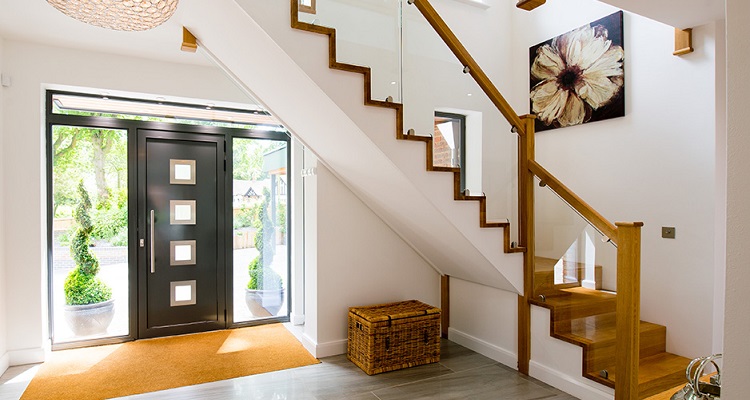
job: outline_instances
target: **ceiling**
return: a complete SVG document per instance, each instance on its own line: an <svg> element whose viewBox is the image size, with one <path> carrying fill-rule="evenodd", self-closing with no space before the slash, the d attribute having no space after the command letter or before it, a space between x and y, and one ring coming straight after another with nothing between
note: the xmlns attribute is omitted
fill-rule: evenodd
<svg viewBox="0 0 750 400"><path fill-rule="evenodd" d="M182 39L181 10L179 6L172 18L160 26L151 30L140 32L121 32L88 25L66 16L51 6L44 0L0 0L0 37L16 40L32 42L56 46L91 50L187 64L212 65L204 56L179 51ZM204 0L181 0L185 1L206 1Z"/></svg>
<svg viewBox="0 0 750 400"><path fill-rule="evenodd" d="M724 19L725 15L725 0L598 0L637 14L642 15L674 27L684 29L698 26L715 21ZM557 1L566 1L564 0L554 0Z"/></svg>
<svg viewBox="0 0 750 400"><path fill-rule="evenodd" d="M56 46L78 48L188 64L212 65L205 57L179 51L182 32L181 25L183 8L179 7L171 19L157 28L143 32L120 32L87 25L66 16L52 7L44 0L0 0L0 36L5 38L47 44ZM676 27L685 28L701 25L724 17L724 1L718 0L600 0L602 1ZM184 2L207 0L180 0ZM499 0L509 1L515 5L515 0Z"/></svg>

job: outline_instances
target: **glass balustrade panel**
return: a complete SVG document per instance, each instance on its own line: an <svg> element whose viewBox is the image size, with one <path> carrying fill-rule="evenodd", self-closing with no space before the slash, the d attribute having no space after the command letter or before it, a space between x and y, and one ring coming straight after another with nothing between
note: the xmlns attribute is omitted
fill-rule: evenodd
<svg viewBox="0 0 750 400"><path fill-rule="evenodd" d="M389 98L396 102L401 102L401 27L400 20L401 4L400 0L299 0L300 4L298 17L300 21L336 29L337 43L337 62L371 67L372 71L372 98L376 100L385 100Z"/></svg>
<svg viewBox="0 0 750 400"><path fill-rule="evenodd" d="M517 189L518 173L518 138L509 124L470 74L464 73L464 67L415 6L403 3L403 76L404 130L417 135L433 137L433 165L439 167L461 167L461 192L473 195L485 195L487 199L487 221L509 221L511 225L511 241L518 244L518 193ZM451 2L437 11L441 14L459 12L462 7L473 7L459 2ZM492 80L498 79L502 74L492 74ZM494 71L498 65L488 65L488 69Z"/></svg>
<svg viewBox="0 0 750 400"><path fill-rule="evenodd" d="M564 294L565 292L590 289L615 292L616 286L617 248L602 234L547 186L540 184L540 179L535 179L535 252L534 295L537 299L541 295L547 297Z"/></svg>

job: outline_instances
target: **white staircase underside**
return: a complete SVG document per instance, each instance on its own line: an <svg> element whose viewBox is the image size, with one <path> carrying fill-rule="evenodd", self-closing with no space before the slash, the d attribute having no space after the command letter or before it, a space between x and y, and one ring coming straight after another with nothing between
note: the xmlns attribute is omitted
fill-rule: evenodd
<svg viewBox="0 0 750 400"><path fill-rule="evenodd" d="M213 1L187 0L182 3L181 21L199 40L201 46L213 55L242 86L265 106L366 204L372 209L401 237L441 273L501 289L521 293L523 287L522 254L503 254L503 229L480 229L478 222L478 205L474 202L456 202L452 200L452 175L447 173L427 173L424 169L424 144L411 142L398 143L395 138L394 111L362 106L362 79L360 75L327 70L327 38L290 28L289 1L252 0L243 5L253 10L253 19L233 0L217 0ZM357 116L350 116L337 102L356 102L361 109ZM379 147L371 138L374 132L390 140L388 145ZM281 48L277 42L295 43L296 48ZM298 65L305 56L313 61L302 67ZM339 87L340 96L332 96L329 91ZM325 78L313 81L312 75ZM374 131L364 133L363 126ZM255 20L262 20L264 27L259 25Z"/></svg>

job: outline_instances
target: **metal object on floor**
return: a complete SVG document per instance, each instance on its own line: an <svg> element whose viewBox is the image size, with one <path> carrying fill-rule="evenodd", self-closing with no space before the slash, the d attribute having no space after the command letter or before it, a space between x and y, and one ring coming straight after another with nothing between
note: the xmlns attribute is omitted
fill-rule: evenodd
<svg viewBox="0 0 750 400"><path fill-rule="evenodd" d="M719 365L715 362L723 356L720 354L716 354L706 357L700 357L692 360L686 369L686 377L688 381L687 385L681 389L671 397L671 400L703 400L720 399L721 379L721 371ZM710 382L703 382L699 380L710 363L716 370L716 374L710 377Z"/></svg>

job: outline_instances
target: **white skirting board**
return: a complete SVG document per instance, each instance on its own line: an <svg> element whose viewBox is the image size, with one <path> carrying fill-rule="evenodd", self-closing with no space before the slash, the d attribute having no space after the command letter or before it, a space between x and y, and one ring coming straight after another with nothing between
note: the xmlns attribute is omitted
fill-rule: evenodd
<svg viewBox="0 0 750 400"><path fill-rule="evenodd" d="M315 354L316 358L319 358L345 354L347 353L347 339L342 339L344 340L340 340L322 343L318 343L316 347L316 352Z"/></svg>
<svg viewBox="0 0 750 400"><path fill-rule="evenodd" d="M347 353L347 340L345 339L322 343L318 343L305 333L304 332L304 326L293 325L292 323L285 323L284 326L300 341L307 351L315 357L320 358L338 355Z"/></svg>
<svg viewBox="0 0 750 400"><path fill-rule="evenodd" d="M305 321L305 315L303 314L297 314L293 312L290 315L290 322L294 325L298 326L300 325L304 325Z"/></svg>
<svg viewBox="0 0 750 400"><path fill-rule="evenodd" d="M613 392L607 392L588 385L547 367L532 360L529 366L529 375L556 388L574 396L582 400L611 400L615 397Z"/></svg>
<svg viewBox="0 0 750 400"><path fill-rule="evenodd" d="M10 366L14 366L31 364L44 362L46 358L46 351L42 348L32 348L30 349L16 350L10 351L6 353L8 357L8 363Z"/></svg>
<svg viewBox="0 0 750 400"><path fill-rule="evenodd" d="M517 369L517 354L513 352L460 331L453 328L449 328L449 340L468 348L476 352L503 364L513 369Z"/></svg>
<svg viewBox="0 0 750 400"><path fill-rule="evenodd" d="M10 358L9 353L6 352L1 358L0 356L0 375L1 375L9 368L10 364Z"/></svg>

